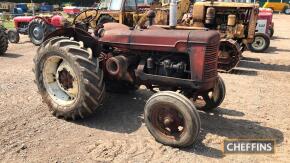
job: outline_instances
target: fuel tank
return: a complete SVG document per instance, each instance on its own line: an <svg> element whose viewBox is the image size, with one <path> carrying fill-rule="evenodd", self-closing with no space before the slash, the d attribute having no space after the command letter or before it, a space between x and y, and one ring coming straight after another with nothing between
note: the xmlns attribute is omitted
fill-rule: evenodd
<svg viewBox="0 0 290 163"><path fill-rule="evenodd" d="M105 23L104 26L104 33L99 41L105 44L108 43L108 44L116 46L120 48L125 48L129 50L138 50L159 51L182 52L187 52L191 46L198 45L202 45L206 46L206 45L214 43L218 43L220 38L218 33L216 31L194 30L178 30L166 29L159 27L155 27L153 26L147 29L131 29L124 25L116 23Z"/></svg>

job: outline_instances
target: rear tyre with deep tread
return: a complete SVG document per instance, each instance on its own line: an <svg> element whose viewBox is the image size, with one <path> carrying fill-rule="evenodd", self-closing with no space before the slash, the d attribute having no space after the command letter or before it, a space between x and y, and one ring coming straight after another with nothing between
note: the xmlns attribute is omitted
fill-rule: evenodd
<svg viewBox="0 0 290 163"><path fill-rule="evenodd" d="M8 38L6 32L2 29L0 27L0 55L2 55L7 51L8 47Z"/></svg>
<svg viewBox="0 0 290 163"><path fill-rule="evenodd" d="M98 58L92 57L90 49L84 48L80 42L73 41L66 37L55 37L44 42L38 50L36 57L34 58L35 66L33 71L35 72L36 83L43 100L49 107L53 114L59 118L72 119L84 118L94 113L101 105L105 94L105 85L103 79L103 72L100 68ZM67 91L71 89L76 90L73 92L77 92L72 100L65 100L58 98L60 93L57 91L53 92L51 88L52 83L56 81L60 82L60 78L50 79L54 76L57 76L57 70L55 75L48 76L54 72L54 69L58 70L64 62L71 68L67 70L74 76L72 85ZM59 63L56 59L60 58ZM49 66L50 64L58 67ZM65 89L57 89L61 91ZM51 64L55 62L58 64Z"/></svg>

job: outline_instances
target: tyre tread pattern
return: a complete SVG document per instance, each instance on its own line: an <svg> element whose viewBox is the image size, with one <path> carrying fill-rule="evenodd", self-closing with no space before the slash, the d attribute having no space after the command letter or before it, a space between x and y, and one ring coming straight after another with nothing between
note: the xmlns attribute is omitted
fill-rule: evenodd
<svg viewBox="0 0 290 163"><path fill-rule="evenodd" d="M0 55L2 55L7 51L8 47L8 38L7 34L4 30L0 28Z"/></svg>
<svg viewBox="0 0 290 163"><path fill-rule="evenodd" d="M94 57L92 61L86 56L89 56L89 50L82 47L82 43L72 40L66 37L56 37L50 39L46 41L39 47L38 52L34 59L35 64L35 68L34 70L36 79L36 83L40 91L38 92L43 96L43 101L48 104L52 112L56 117L74 120L80 118L84 118L94 113L99 108L103 101L105 94L105 85L103 79L103 71L99 68L97 62L99 61ZM45 90L44 85L42 79L42 70L39 70L39 65L44 54L48 52L58 50L69 57L74 61L74 65L71 65L78 68L82 79L80 79L83 86L80 91L82 96L80 100L75 104L74 109L68 112L62 111L66 109L62 106L58 105L54 102L52 100Z"/></svg>

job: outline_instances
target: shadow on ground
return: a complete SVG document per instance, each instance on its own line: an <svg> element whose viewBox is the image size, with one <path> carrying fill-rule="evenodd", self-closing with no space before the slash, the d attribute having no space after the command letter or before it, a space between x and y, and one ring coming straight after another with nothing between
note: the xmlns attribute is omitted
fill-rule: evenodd
<svg viewBox="0 0 290 163"><path fill-rule="evenodd" d="M135 93L127 94L111 94L107 93L106 98L104 104L96 114L95 116L92 116L84 120L77 121L78 124L90 127L114 132L125 133L131 133L137 130L141 127L143 119L143 111L145 104L147 100L152 94L150 91L140 90Z"/></svg>
<svg viewBox="0 0 290 163"><path fill-rule="evenodd" d="M5 54L0 56L0 58L18 58L23 56L23 55L12 53L5 53Z"/></svg>
<svg viewBox="0 0 290 163"><path fill-rule="evenodd" d="M199 111L202 123L202 129L198 139L193 147L182 149L181 150L208 157L218 158L222 158L223 156L221 149L216 149L203 144L203 141L208 133L231 139L243 138L246 139L275 139L278 144L282 142L284 139L283 133L279 130L273 128L261 126L260 123L238 118L244 116L244 113L235 109L220 108L212 114L200 112ZM150 91L140 90L135 93L126 95L114 94L109 94L106 103L98 113L90 118L85 120L77 121L77 124L86 126L92 128L100 129L120 133L131 133L139 129L143 122L143 109L146 101L152 94ZM236 117L233 119L228 117Z"/></svg>
<svg viewBox="0 0 290 163"><path fill-rule="evenodd" d="M284 65L272 64L268 64L259 62L255 62L241 61L239 65L239 67L246 68L254 69L259 70L264 70L275 71L290 72L290 65Z"/></svg>
<svg viewBox="0 0 290 163"><path fill-rule="evenodd" d="M288 40L290 38L276 36L274 36L270 39L273 40Z"/></svg>
<svg viewBox="0 0 290 163"><path fill-rule="evenodd" d="M280 49L276 47L269 47L265 52L265 53L272 54L279 54L276 52L290 52L290 49Z"/></svg>
<svg viewBox="0 0 290 163"><path fill-rule="evenodd" d="M236 68L229 72L230 74L239 75L255 76L257 76L258 75L257 71L252 70L238 69Z"/></svg>

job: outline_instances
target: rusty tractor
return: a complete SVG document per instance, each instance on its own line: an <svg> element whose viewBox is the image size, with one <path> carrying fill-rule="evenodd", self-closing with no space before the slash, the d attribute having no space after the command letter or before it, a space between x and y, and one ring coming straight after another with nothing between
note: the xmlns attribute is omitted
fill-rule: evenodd
<svg viewBox="0 0 290 163"><path fill-rule="evenodd" d="M5 31L6 29L0 25L0 56L4 54L7 50L8 46L8 39L6 31Z"/></svg>
<svg viewBox="0 0 290 163"><path fill-rule="evenodd" d="M68 28L60 29L50 34L39 48L34 59L35 66L34 70L36 82L40 94L54 115L60 118L69 119L85 118L98 110L103 101L106 92L135 91L141 84L156 93L147 101L144 110L144 118L148 129L158 142L175 147L185 147L193 144L200 133L200 120L197 109L208 111L215 109L224 101L226 91L224 82L217 72L217 65L220 37L216 31L194 30L168 30L153 26L144 30L134 29L119 23L107 23L98 27L91 26L94 17L88 16L88 18L82 18L84 22Z"/></svg>

